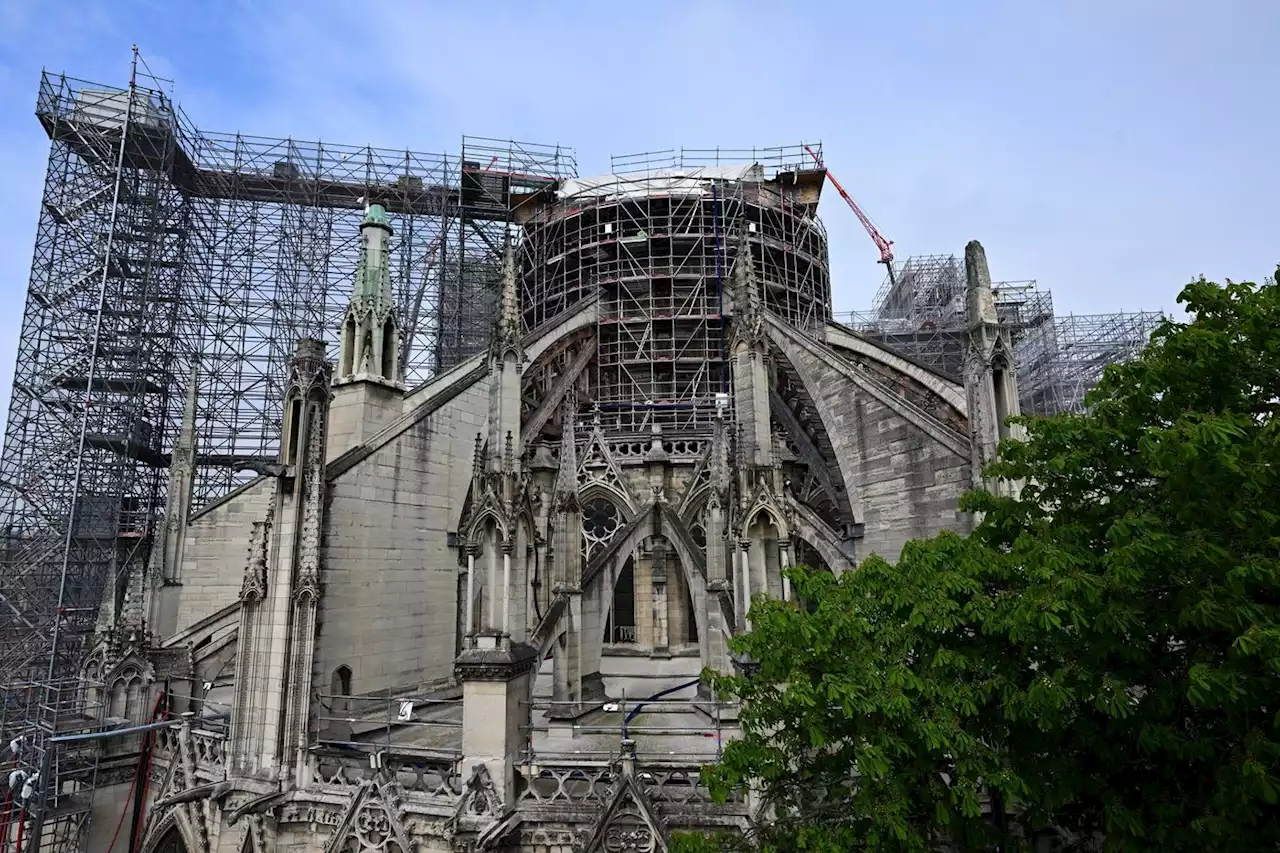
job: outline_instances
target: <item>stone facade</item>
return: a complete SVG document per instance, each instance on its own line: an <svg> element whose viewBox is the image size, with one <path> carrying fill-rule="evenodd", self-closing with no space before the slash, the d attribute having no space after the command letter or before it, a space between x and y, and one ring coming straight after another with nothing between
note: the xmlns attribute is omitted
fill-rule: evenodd
<svg viewBox="0 0 1280 853"><path fill-rule="evenodd" d="M700 697L693 683L702 667L730 668L726 637L748 628L752 596L792 597L783 569L799 561L840 574L874 552L893 560L907 540L969 525L956 509L958 496L976 483L1018 398L1007 333L993 317L985 257L976 243L968 251L971 345L964 387L829 322L801 326L772 310L746 250L728 273L726 388L702 427L678 431L655 420L645 432L619 431L594 402L599 306L588 297L529 329L522 310L514 247L508 244L492 345L418 389L405 389L397 362L399 323L385 279L390 224L374 204L361 231L364 248L335 366L318 342L301 341L288 375L280 461L271 472L167 532L165 565L151 566L150 604L133 608L137 638L92 659L114 714L142 722L159 695L182 721L155 735L141 850L216 851L658 851L677 828L743 828L751 815L748 795L713 806L697 770L733 732L734 711ZM95 836L116 823L105 814L95 820Z"/></svg>

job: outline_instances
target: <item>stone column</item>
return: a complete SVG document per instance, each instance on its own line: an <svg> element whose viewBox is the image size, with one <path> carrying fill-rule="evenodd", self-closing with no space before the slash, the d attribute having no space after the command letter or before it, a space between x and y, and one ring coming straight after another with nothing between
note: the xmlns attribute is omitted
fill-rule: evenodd
<svg viewBox="0 0 1280 853"><path fill-rule="evenodd" d="M498 551L498 529L494 526L487 538L486 549L488 553L488 585L489 601L487 625L483 626L485 630L495 630L498 624L497 617L498 595L497 561Z"/></svg>
<svg viewBox="0 0 1280 853"><path fill-rule="evenodd" d="M784 572L791 567L790 544L789 540L779 540L778 546L780 567L782 571L782 580L783 600L791 600L791 584L789 579Z"/></svg>
<svg viewBox="0 0 1280 853"><path fill-rule="evenodd" d="M513 548L512 540L508 539L502 543L503 565L503 598L501 631L504 636L510 636L510 609L511 587L511 556Z"/></svg>
<svg viewBox="0 0 1280 853"><path fill-rule="evenodd" d="M474 544L467 544L467 575L465 613L465 629L466 641L469 646L475 632L474 615L475 590L474 586L475 574L475 559L479 548Z"/></svg>
<svg viewBox="0 0 1280 853"><path fill-rule="evenodd" d="M775 592L770 588L769 579L769 542L774 540L767 540L762 538L756 542L756 551L759 570L760 589L767 597L771 597Z"/></svg>
<svg viewBox="0 0 1280 853"><path fill-rule="evenodd" d="M661 654L668 652L670 641L669 635L667 558L665 542L657 541L650 557L651 563L650 575L652 590L652 647L654 652Z"/></svg>
<svg viewBox="0 0 1280 853"><path fill-rule="evenodd" d="M719 671L727 671L729 661L725 634L732 632L733 626L726 621L727 604L731 601L733 583L726 565L733 553L724 536L724 520L719 498L715 494L708 502L705 516L707 577L705 602L707 611L706 630L699 640L702 653L702 665Z"/></svg>
<svg viewBox="0 0 1280 853"><path fill-rule="evenodd" d="M455 662L455 674L463 688L462 753L463 772L469 776L475 772L478 764L484 766L505 806L510 807L514 804L516 772L515 767L526 744L531 717L528 701L535 666L538 658L536 650L524 643L515 643L494 648L465 650Z"/></svg>
<svg viewBox="0 0 1280 853"><path fill-rule="evenodd" d="M743 606L741 614L740 623L745 631L751 631L751 623L748 615L751 599L750 558L750 551L751 539L743 538L738 541Z"/></svg>

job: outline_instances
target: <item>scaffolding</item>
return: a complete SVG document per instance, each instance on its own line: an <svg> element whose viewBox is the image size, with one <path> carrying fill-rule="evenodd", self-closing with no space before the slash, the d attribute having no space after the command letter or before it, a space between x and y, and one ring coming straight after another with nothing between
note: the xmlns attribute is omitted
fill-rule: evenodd
<svg viewBox="0 0 1280 853"><path fill-rule="evenodd" d="M76 677L39 682L12 683L7 686L0 709L0 728L5 730L4 792L0 796L0 849L8 851L11 842L15 853L24 853L19 839L40 832L39 850L69 851L82 849L87 841L94 790L96 786L101 752L95 736L104 732L108 719L101 683ZM56 784L39 784L44 778L56 779Z"/></svg>
<svg viewBox="0 0 1280 853"><path fill-rule="evenodd" d="M1055 315L1051 292L1030 280L992 283L998 320L1009 327L1018 365L1020 405L1023 413L1043 415L1083 411L1085 394L1099 381L1106 366L1136 357L1165 317L1159 312L1125 312L1091 315ZM967 319L964 260L953 255L912 256L895 268L896 276L887 277L875 297L873 310L841 313L835 319L857 333L956 381L963 381Z"/></svg>
<svg viewBox="0 0 1280 853"><path fill-rule="evenodd" d="M565 181L525 220L522 247L523 326L534 329L581 301L598 295L597 351L592 399L582 401L612 434L646 434L655 423L686 432L710 428L717 394L728 390L724 310L727 282L742 246L749 246L767 307L792 324L805 329L819 328L829 317L830 291L826 233L814 214L823 172L800 145L787 148L697 151L688 149L614 157L612 173L598 178Z"/></svg>
<svg viewBox="0 0 1280 853"><path fill-rule="evenodd" d="M376 200L387 208L395 235L391 251L394 289L405 323L405 376L416 384L485 347L493 318L503 239L522 196L577 173L573 151L563 148L467 137L458 154L434 154L202 132L178 109L164 82L148 75L136 54L129 86L122 89L45 73L41 78L36 113L51 142L0 470L0 692L5 704L3 741L34 726L48 707L64 708L66 694L54 686L76 680L91 636L141 603L126 599L126 581L146 565L156 524L163 516L168 467L189 382L198 381L197 446L193 509L203 507L261 473L277 457L285 369L296 338L318 337L334 344L359 254L359 225L365 205Z"/></svg>

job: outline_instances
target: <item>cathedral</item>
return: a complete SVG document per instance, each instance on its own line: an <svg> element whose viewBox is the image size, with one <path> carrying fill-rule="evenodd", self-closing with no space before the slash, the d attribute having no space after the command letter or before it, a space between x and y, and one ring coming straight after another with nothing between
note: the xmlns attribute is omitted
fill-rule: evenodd
<svg viewBox="0 0 1280 853"><path fill-rule="evenodd" d="M392 218L372 197L360 227L360 258L334 352L319 340L299 340L287 370L278 460L250 482L192 513L197 376L191 377L186 423L172 457L166 511L148 564L130 580L124 616L137 630L88 659L85 682L101 683L106 714L139 725L162 713L181 722L110 746L144 761L141 785L99 777L88 849L105 850L123 815L136 810L137 850L200 853L423 853L437 850L608 853L667 850L673 831L747 828L754 815L749 791L716 805L698 775L734 735L737 710L705 693L698 673L740 667L727 642L749 628L752 599L794 597L783 570L796 563L843 574L873 552L894 561L907 540L970 527L957 499L976 484L1020 404L1011 339L997 316L986 256L977 241L965 248L965 369L958 380L832 321L826 237L815 215L823 173L770 177L745 168L729 174L673 174L638 189L607 181L565 180L528 203L500 248L488 345L415 388L405 383L401 313L392 295Z"/></svg>

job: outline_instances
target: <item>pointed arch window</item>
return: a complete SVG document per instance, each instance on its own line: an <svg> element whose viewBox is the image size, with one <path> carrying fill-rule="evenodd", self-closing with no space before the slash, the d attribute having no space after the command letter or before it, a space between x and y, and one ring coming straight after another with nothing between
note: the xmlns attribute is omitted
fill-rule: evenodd
<svg viewBox="0 0 1280 853"><path fill-rule="evenodd" d="M384 379L391 380L396 379L397 342L396 326L393 319L389 316L384 322L382 334L381 374Z"/></svg>
<svg viewBox="0 0 1280 853"><path fill-rule="evenodd" d="M603 498L596 498L585 504L582 511L583 553L584 561L588 561L606 545L610 542L621 526L622 516L615 504Z"/></svg>

